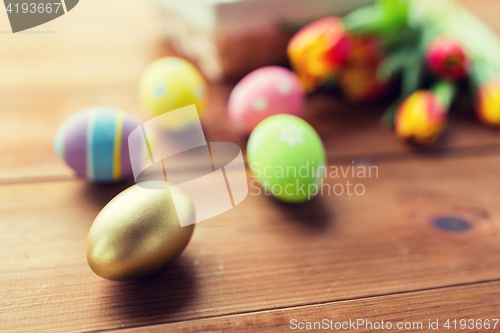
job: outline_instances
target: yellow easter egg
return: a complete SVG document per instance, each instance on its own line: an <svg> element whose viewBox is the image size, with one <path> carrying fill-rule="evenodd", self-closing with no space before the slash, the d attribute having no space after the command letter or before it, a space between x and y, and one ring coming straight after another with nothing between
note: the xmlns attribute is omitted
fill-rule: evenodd
<svg viewBox="0 0 500 333"><path fill-rule="evenodd" d="M179 220L179 215L185 221L195 222L194 208L188 196L178 191L175 192L175 206L171 192L176 189L151 189L158 186L148 186L142 187L138 184L126 189L109 202L97 216L89 232L87 240L87 260L90 267L98 276L111 280L126 281L139 279L156 273L181 254L189 242L194 230L194 224L181 227Z"/></svg>
<svg viewBox="0 0 500 333"><path fill-rule="evenodd" d="M157 60L150 64L143 72L139 84L139 96L143 104L151 113L153 117L155 117L176 109L194 104L200 116L203 112L206 102L206 92L207 88L205 80L195 66L183 59L176 57L165 57ZM173 129L181 129L188 125L190 120L189 118L176 117L176 119L169 119L169 123L164 124L166 128Z"/></svg>

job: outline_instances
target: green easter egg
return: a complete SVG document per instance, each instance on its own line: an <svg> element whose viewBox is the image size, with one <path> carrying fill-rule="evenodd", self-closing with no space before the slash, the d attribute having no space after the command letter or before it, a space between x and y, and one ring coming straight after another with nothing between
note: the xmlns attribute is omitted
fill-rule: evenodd
<svg viewBox="0 0 500 333"><path fill-rule="evenodd" d="M324 147L318 133L305 121L293 115L280 114L267 118L256 127L250 136L247 147L247 157L250 169L254 177L258 180L266 195L271 195L284 202L297 203L307 201L318 193L320 182L325 170L326 158Z"/></svg>

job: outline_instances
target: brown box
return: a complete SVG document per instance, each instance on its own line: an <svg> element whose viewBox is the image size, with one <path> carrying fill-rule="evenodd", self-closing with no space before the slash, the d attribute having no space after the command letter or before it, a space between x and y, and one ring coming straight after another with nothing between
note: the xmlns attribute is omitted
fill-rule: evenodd
<svg viewBox="0 0 500 333"><path fill-rule="evenodd" d="M356 8L373 2L373 0L181 0L155 0L161 13L165 37L175 52L195 63L209 80L218 81L225 79L237 79L254 69L268 65L279 65L286 64L286 46L293 33L305 24L319 18L333 15L342 16Z"/></svg>

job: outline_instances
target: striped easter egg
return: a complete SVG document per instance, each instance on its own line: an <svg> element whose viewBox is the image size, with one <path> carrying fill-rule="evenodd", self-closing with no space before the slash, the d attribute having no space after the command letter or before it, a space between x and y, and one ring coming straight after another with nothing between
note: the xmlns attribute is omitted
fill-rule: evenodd
<svg viewBox="0 0 500 333"><path fill-rule="evenodd" d="M77 112L66 119L57 129L54 140L54 148L57 155L67 163L76 173L80 177L96 183L105 183L116 182L133 177L128 147L128 135L136 128L141 125L140 121L131 115L115 108L103 107L94 107Z"/></svg>

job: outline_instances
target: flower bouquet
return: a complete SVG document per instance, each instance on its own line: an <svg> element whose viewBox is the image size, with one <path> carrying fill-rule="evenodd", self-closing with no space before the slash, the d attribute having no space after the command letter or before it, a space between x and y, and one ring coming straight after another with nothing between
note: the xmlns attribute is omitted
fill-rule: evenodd
<svg viewBox="0 0 500 333"><path fill-rule="evenodd" d="M343 18L328 17L312 23L302 29L293 37L288 46L288 56L292 67L299 77L306 91L311 92L322 86L336 84L348 100L355 102L370 102L382 95L396 82L400 82L400 95L382 116L381 124L395 128L397 136L406 141L422 145L429 145L436 142L446 126L450 106L457 94L459 85L468 87L475 101L477 117L486 125L500 127L500 40L490 28L466 9L451 0L379 0L372 5L355 10Z"/></svg>

